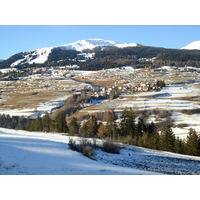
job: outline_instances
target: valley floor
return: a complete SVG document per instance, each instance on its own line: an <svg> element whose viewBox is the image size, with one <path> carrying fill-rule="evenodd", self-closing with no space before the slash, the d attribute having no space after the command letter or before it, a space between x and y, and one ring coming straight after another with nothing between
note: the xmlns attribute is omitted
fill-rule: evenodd
<svg viewBox="0 0 200 200"><path fill-rule="evenodd" d="M38 132L30 132L18 130L19 131L8 129L0 128L0 174L3 175L152 175L161 174L159 175L168 174L200 174L200 157L188 156L166 152L151 150L143 148L131 146L127 146L121 150L120 154L112 154L106 153L96 148L94 160L84 156L80 153L71 150L68 145L69 137L59 134L54 134ZM78 140L81 138L75 137L73 138Z"/></svg>

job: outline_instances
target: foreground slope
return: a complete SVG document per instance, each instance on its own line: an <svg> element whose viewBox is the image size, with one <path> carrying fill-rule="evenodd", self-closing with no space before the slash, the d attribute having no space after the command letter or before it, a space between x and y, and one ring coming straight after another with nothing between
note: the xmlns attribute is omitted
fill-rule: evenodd
<svg viewBox="0 0 200 200"><path fill-rule="evenodd" d="M200 174L200 157L182 155L173 153L153 150L131 146L127 146L121 150L120 154L109 154L97 149L93 160L88 158L77 152L71 150L68 146L69 137L58 134L53 134L37 132L16 131L14 130L0 128L0 174L5 175L11 174L14 175L142 175L165 174ZM77 141L80 138L74 137Z"/></svg>
<svg viewBox="0 0 200 200"><path fill-rule="evenodd" d="M5 175L11 174L14 175L114 175L138 175L142 174L146 175L151 174L155 174L157 173L146 172L146 171L134 169L126 167L115 166L111 164L105 164L101 162L90 159L77 152L70 150L67 143L68 143L69 137L56 134L47 134L35 132L18 131L0 128L0 174Z"/></svg>

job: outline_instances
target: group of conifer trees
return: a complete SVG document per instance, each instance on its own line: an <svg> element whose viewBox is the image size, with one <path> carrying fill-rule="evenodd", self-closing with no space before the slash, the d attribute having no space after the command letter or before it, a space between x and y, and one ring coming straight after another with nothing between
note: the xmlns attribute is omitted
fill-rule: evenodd
<svg viewBox="0 0 200 200"><path fill-rule="evenodd" d="M153 149L172 152L189 155L200 156L200 135L196 133L196 131L192 129L189 130L189 133L185 140L175 137L175 135L170 124L164 125L159 132L154 123L145 123L143 118L137 117L132 109L124 109L121 113L120 119L117 119L116 113L113 111L109 111L105 112L104 117L100 123L95 115L90 115L85 121L81 123L73 116L70 121L67 125L65 115L60 112L54 120L48 112L46 112L43 118L39 114L36 119L32 120L20 117L13 117L2 115L0 115L0 127L23 129L30 131L57 132L86 137L90 137L104 139L112 140L122 142L129 144Z"/></svg>
<svg viewBox="0 0 200 200"><path fill-rule="evenodd" d="M29 131L37 131L50 132L54 132L67 133L68 132L68 128L65 117L62 113L58 114L56 118L53 120L48 112L46 112L43 118L39 114L36 119L30 122L26 129Z"/></svg>
<svg viewBox="0 0 200 200"><path fill-rule="evenodd" d="M68 124L69 128L69 135L77 135L91 137L97 137L103 139L107 139L119 141L134 145L153 149L157 150L168 151L183 154L198 156L200 156L200 135L197 134L195 130L191 129L189 130L189 134L185 140L175 137L175 133L174 135L171 124L164 125L160 131L158 131L154 123L145 123L141 117L136 120L135 113L130 109L124 109L121 114L120 120L117 123L117 117L113 111L109 111L105 113L104 118L101 123L98 123L97 118L93 114L80 126L76 118L73 117L70 123Z"/></svg>
<svg viewBox="0 0 200 200"><path fill-rule="evenodd" d="M0 127L14 129L26 129L26 128L30 122L32 120L29 118L25 118L22 116L11 116L8 114L9 115L1 114L0 115Z"/></svg>

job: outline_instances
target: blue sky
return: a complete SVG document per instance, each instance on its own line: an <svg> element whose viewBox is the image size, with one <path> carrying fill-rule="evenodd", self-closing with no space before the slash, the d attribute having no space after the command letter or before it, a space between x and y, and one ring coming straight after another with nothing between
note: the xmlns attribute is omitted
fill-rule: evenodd
<svg viewBox="0 0 200 200"><path fill-rule="evenodd" d="M16 53L33 50L39 48L48 47L66 44L74 42L78 40L96 38L108 40L113 40L119 43L138 43L143 45L159 47L172 48L180 48L189 44L194 41L200 40L200 25L0 25L0 59L6 58L11 56Z"/></svg>

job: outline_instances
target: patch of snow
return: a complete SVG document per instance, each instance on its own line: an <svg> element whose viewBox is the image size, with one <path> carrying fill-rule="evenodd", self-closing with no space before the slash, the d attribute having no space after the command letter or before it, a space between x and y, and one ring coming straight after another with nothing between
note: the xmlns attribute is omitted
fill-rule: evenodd
<svg viewBox="0 0 200 200"><path fill-rule="evenodd" d="M123 43L121 44L116 44L115 46L119 47L120 48L128 47L132 47L139 46L137 45L139 44L135 43L126 44L128 43Z"/></svg>
<svg viewBox="0 0 200 200"><path fill-rule="evenodd" d="M79 51L83 51L85 49L92 49L96 47L97 46L112 46L116 44L114 41L105 40L101 39L89 39L85 40L79 40L73 43L71 43L63 45L58 46L58 47L66 49L73 49Z"/></svg>
<svg viewBox="0 0 200 200"><path fill-rule="evenodd" d="M200 39L199 41L195 41L186 46L185 46L180 49L184 49L195 50L200 50Z"/></svg>
<svg viewBox="0 0 200 200"><path fill-rule="evenodd" d="M161 69L169 71L173 71L174 69L173 68L175 67L169 66L163 66L157 69Z"/></svg>
<svg viewBox="0 0 200 200"><path fill-rule="evenodd" d="M128 71L126 72L132 72L137 70L132 68L134 67L130 66L122 66L121 69Z"/></svg>
<svg viewBox="0 0 200 200"><path fill-rule="evenodd" d="M54 47L46 47L48 48L43 48L27 52L27 55L22 59L20 59L16 61L11 64L11 67L15 66L21 63L27 63L32 64L34 63L39 64L43 63L47 60L49 55Z"/></svg>
<svg viewBox="0 0 200 200"><path fill-rule="evenodd" d="M36 56L36 58L31 60L27 60L27 63L31 64L36 63L38 64L43 63L46 61L47 61L48 57L51 52L53 48L54 47L50 47L48 48L44 48L33 51L35 52L31 55L34 56Z"/></svg>
<svg viewBox="0 0 200 200"><path fill-rule="evenodd" d="M183 68L187 69L191 70L190 69L195 71L199 71L200 69L196 67L192 66L186 66Z"/></svg>
<svg viewBox="0 0 200 200"><path fill-rule="evenodd" d="M189 131L183 128L172 128L173 132L174 132L175 136L183 140L184 139L186 139L189 132Z"/></svg>
<svg viewBox="0 0 200 200"><path fill-rule="evenodd" d="M25 58L21 59L20 59L12 63L10 66L13 67L18 65L25 60L27 59Z"/></svg>
<svg viewBox="0 0 200 200"><path fill-rule="evenodd" d="M3 68L5 69L0 69L0 72L3 73L8 73L10 71L16 71L18 69L14 68Z"/></svg>

